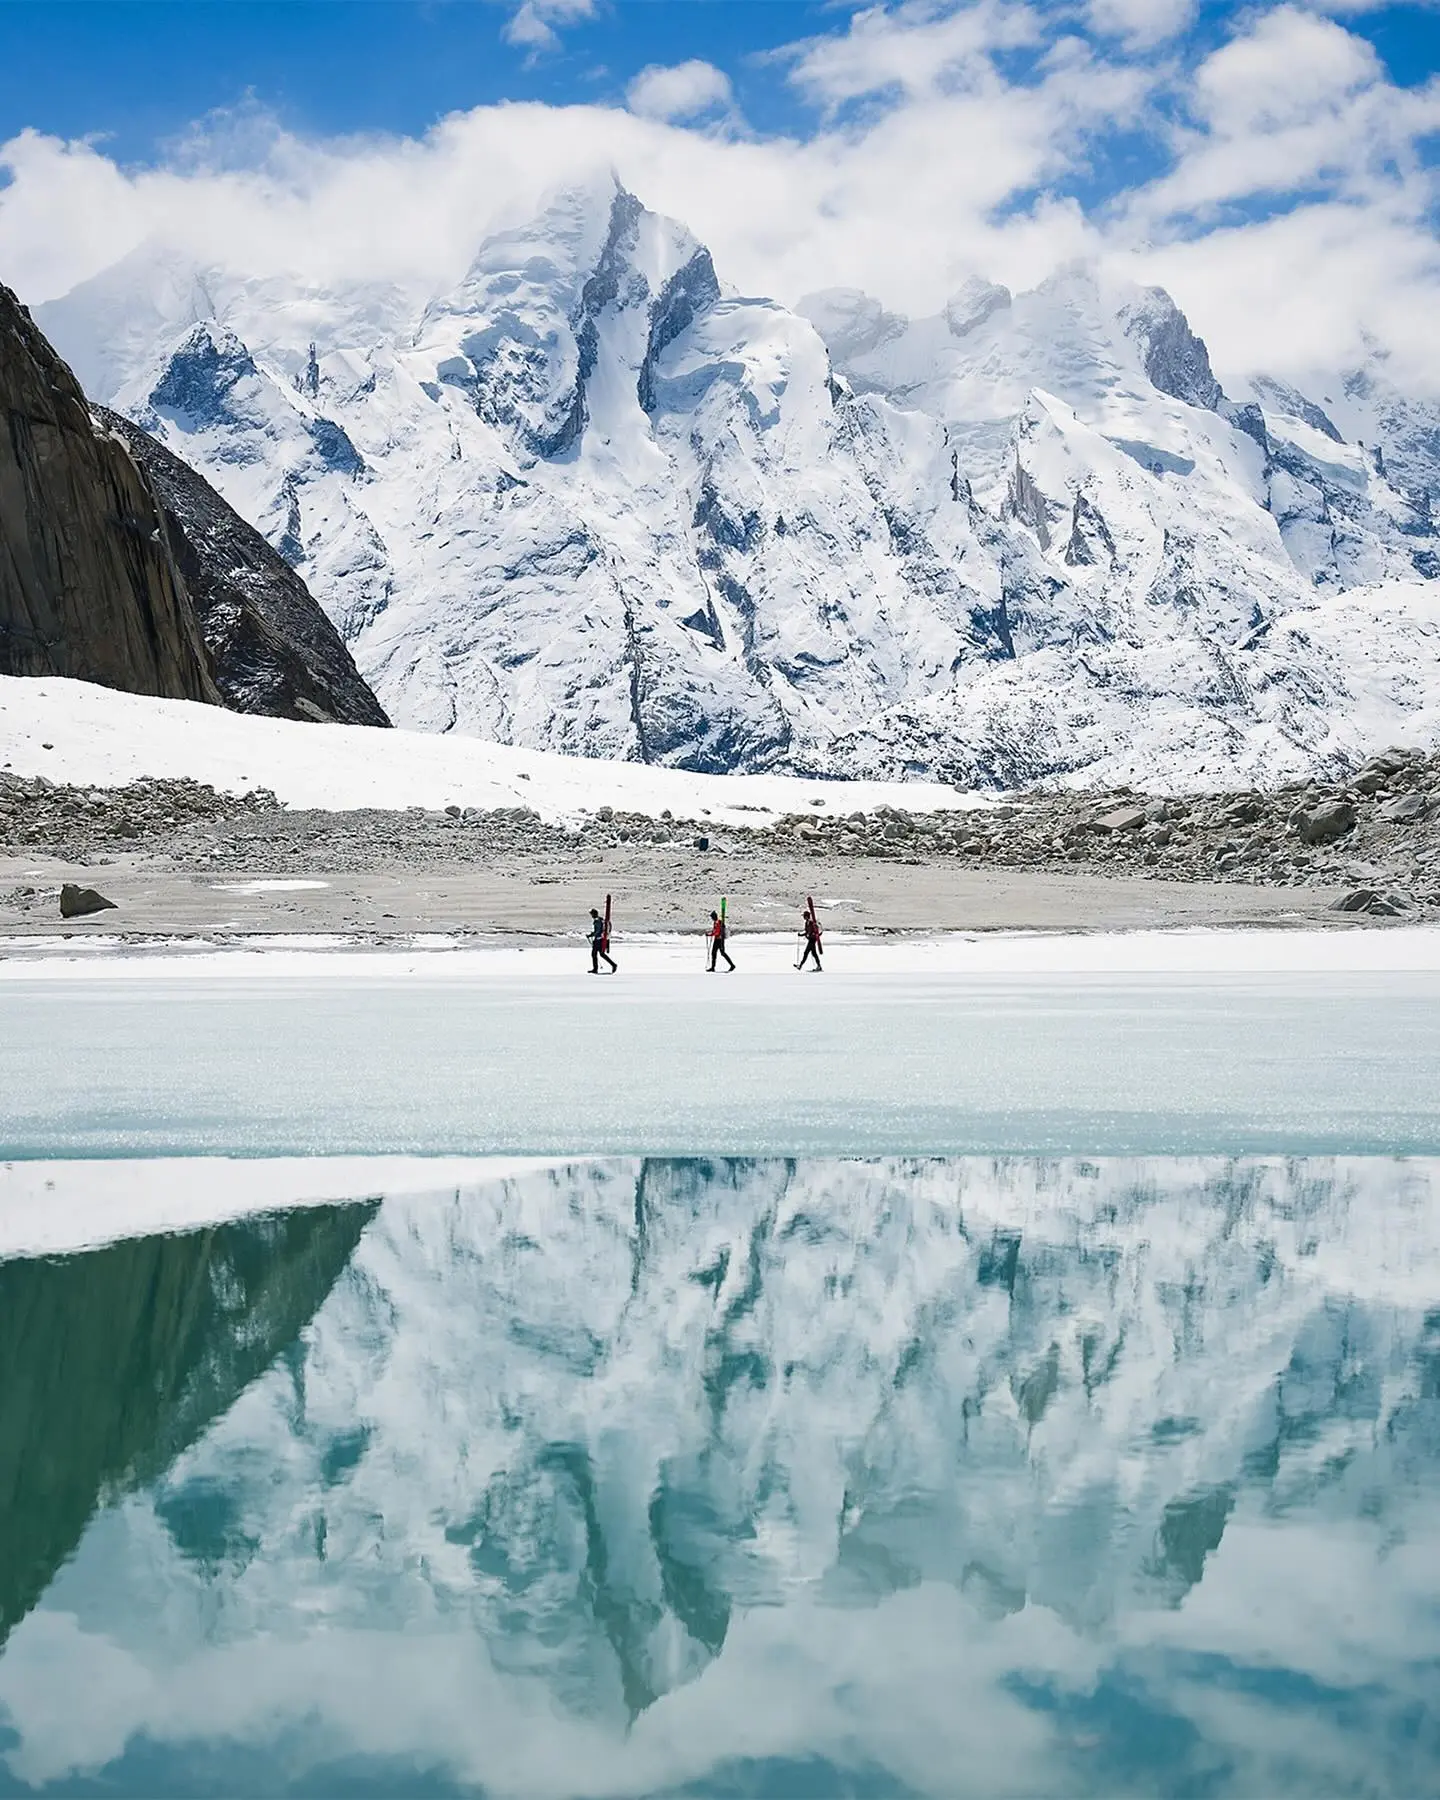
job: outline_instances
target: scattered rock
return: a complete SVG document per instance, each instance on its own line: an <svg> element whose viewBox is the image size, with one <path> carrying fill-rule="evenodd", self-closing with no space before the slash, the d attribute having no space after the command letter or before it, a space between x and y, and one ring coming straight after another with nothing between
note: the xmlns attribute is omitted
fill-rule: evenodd
<svg viewBox="0 0 1440 1800"><path fill-rule="evenodd" d="M1342 799L1332 799L1322 803L1312 811L1302 813L1299 822L1300 834L1307 844L1321 844L1333 841L1349 832L1356 825L1357 815L1354 805Z"/></svg>
<svg viewBox="0 0 1440 1800"><path fill-rule="evenodd" d="M70 787L0 769L0 844L17 851L50 851L72 870L96 871L110 849L191 869L285 876L310 865L347 873L385 869L416 871L482 859L539 858L544 873L574 868L576 855L618 848L639 856L656 846L804 859L957 860L988 869L1062 868L1169 881L1214 880L1368 893L1377 904L1402 906L1410 918L1440 917L1440 756L1402 756L1387 784L1366 796L1338 766L1321 780L1298 781L1267 791L1158 797L1124 791L1058 787L1010 796L1002 806L911 815L889 805L839 816L808 807L725 829L721 844L703 813L667 821L609 806L573 824L545 820L533 807L306 810L285 808L267 791L227 796L195 782L146 780L124 788ZM34 904L54 909L53 886Z"/></svg>
<svg viewBox="0 0 1440 1800"><path fill-rule="evenodd" d="M1407 903L1401 896L1372 889L1357 889L1345 895L1335 903L1335 910L1344 912L1363 913L1374 916L1390 917L1399 916L1407 910Z"/></svg>
<svg viewBox="0 0 1440 1800"><path fill-rule="evenodd" d="M1405 823L1413 822L1423 817L1427 810L1426 802L1420 794L1413 791L1383 802L1377 809L1378 816L1390 822Z"/></svg>
<svg viewBox="0 0 1440 1800"><path fill-rule="evenodd" d="M93 889L79 886L72 883L64 883L60 893L60 909L62 917L69 918L88 916L108 909L115 909L117 904Z"/></svg>

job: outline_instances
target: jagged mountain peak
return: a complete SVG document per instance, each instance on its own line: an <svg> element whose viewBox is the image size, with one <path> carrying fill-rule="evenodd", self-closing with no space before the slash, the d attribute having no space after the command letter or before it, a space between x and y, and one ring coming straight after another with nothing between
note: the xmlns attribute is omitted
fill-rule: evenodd
<svg viewBox="0 0 1440 1800"><path fill-rule="evenodd" d="M951 334L957 338L962 338L1000 311L1008 308L1014 303L1011 289L976 275L969 278L946 301L943 313Z"/></svg>
<svg viewBox="0 0 1440 1800"><path fill-rule="evenodd" d="M1345 442L1344 436L1323 408L1290 384L1261 373L1252 379L1251 387L1262 408L1268 416L1301 422L1339 446Z"/></svg>
<svg viewBox="0 0 1440 1800"><path fill-rule="evenodd" d="M148 397L151 408L185 422L187 429L228 416L230 397L237 384L257 376L256 364L245 344L232 330L210 319L194 324L170 353Z"/></svg>
<svg viewBox="0 0 1440 1800"><path fill-rule="evenodd" d="M639 410L649 412L656 357L698 310L718 299L720 291L708 253L684 226L652 212L614 177L554 193L535 219L487 238L458 288L429 306L415 340L416 351L435 358L435 379L468 394L481 418L503 431L513 431L529 455L553 458L576 450L591 415L605 360L629 363Z"/></svg>
<svg viewBox="0 0 1440 1800"><path fill-rule="evenodd" d="M1141 347L1144 371L1158 391L1210 411L1218 410L1225 397L1212 371L1207 346L1193 331L1187 318L1166 290L1153 286L1142 289L1136 299L1121 306L1119 316L1126 334Z"/></svg>
<svg viewBox="0 0 1440 1800"><path fill-rule="evenodd" d="M904 333L911 322L906 315L887 310L880 301L861 289L838 287L809 293L801 298L796 309L820 334L838 367L875 349Z"/></svg>
<svg viewBox="0 0 1440 1800"><path fill-rule="evenodd" d="M1335 730L1406 735L1424 611L1366 595L1373 586L1440 575L1429 487L1440 493L1440 421L1395 392L1383 370L1324 387L1325 412L1350 442L1338 444L1273 395L1225 400L1201 336L1172 297L1083 258L1016 292L975 275L932 316L910 318L855 287L820 290L793 309L725 287L704 244L608 173L552 194L532 216L488 235L455 285L405 308L285 288L279 276L218 277L211 319L237 337L194 340L194 318L173 321L159 356L134 357L117 404L201 468L318 592L396 722L572 751L720 769L784 766L836 775L923 769L1000 781L1125 766L1158 744L1181 782L1219 755L1223 771L1290 772L1335 749ZM1364 678L1340 650L1295 666L1282 646L1359 629ZM1356 597L1350 613L1315 614L1317 592Z"/></svg>

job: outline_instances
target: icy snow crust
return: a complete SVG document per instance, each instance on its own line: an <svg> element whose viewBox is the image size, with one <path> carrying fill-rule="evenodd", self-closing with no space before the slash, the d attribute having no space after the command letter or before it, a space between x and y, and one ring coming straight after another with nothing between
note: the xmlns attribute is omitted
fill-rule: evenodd
<svg viewBox="0 0 1440 1800"><path fill-rule="evenodd" d="M793 939L736 936L737 975L706 973L701 938L623 945L621 975L591 977L581 941L566 949L387 953L249 952L0 963L0 1158L165 1155L564 1155L594 1153L809 1155L962 1152L1440 1152L1440 930L1378 933L1160 933L1072 938L991 937L889 946L831 940L824 976L796 974Z"/></svg>
<svg viewBox="0 0 1440 1800"><path fill-rule="evenodd" d="M1440 487L1440 410L1395 392L1379 362L1326 385L1352 443L1319 404L1273 382L1227 400L1188 324L1162 292L1117 287L1086 266L1067 267L1029 295L972 283L935 319L907 321L848 291L811 296L801 313L727 289L691 233L605 183L560 195L534 223L488 240L454 292L431 297L303 290L273 274L249 281L142 252L41 311L42 323L108 399L194 464L299 567L397 723L524 746L717 771L775 768L845 776L938 773L1006 785L1045 775L1194 784L1277 779L1394 741L1440 737L1440 548L1428 495Z"/></svg>

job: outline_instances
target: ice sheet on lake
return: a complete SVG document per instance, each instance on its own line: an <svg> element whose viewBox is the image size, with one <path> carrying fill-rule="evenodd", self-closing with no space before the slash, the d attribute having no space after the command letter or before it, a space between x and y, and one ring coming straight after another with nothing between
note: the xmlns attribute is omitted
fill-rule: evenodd
<svg viewBox="0 0 1440 1800"><path fill-rule="evenodd" d="M540 1158L353 1157L235 1158L211 1156L143 1159L25 1160L0 1164L0 1259L70 1254L123 1239L209 1227L253 1215L375 1196L435 1191L497 1181L545 1165Z"/></svg>
<svg viewBox="0 0 1440 1800"><path fill-rule="evenodd" d="M304 953L8 966L0 971L0 1157L178 1154L302 1155L668 1153L870 1154L926 1151L1440 1151L1440 933L1418 931L1042 937L835 950L823 977L795 975L786 942L737 940L741 974L704 975L699 941L629 947L621 977L589 977L581 950L308 955Z"/></svg>

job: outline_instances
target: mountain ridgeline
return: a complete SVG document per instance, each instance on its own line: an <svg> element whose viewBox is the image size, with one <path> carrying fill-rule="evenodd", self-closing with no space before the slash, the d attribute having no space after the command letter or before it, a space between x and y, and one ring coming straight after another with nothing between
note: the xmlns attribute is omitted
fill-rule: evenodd
<svg viewBox="0 0 1440 1800"><path fill-rule="evenodd" d="M291 567L193 470L119 414L89 406L78 382L10 291L0 286L0 674L73 677L120 689L290 718L381 725L389 723L335 630Z"/></svg>
<svg viewBox="0 0 1440 1800"><path fill-rule="evenodd" d="M972 279L933 318L905 318L856 290L827 290L790 307L735 291L694 236L611 181L558 194L531 223L490 236L452 290L421 296L366 282L326 288L276 273L201 268L147 246L42 310L47 326L108 403L206 477L308 583L396 723L552 749L717 771L774 768L821 776L926 774L1001 786L1045 778L1199 786L1327 773L1419 731L1440 700L1435 634L1440 588L1440 406L1405 393L1379 352L1306 393L1264 376L1227 395L1200 337L1170 297L1075 263L1024 294Z"/></svg>

